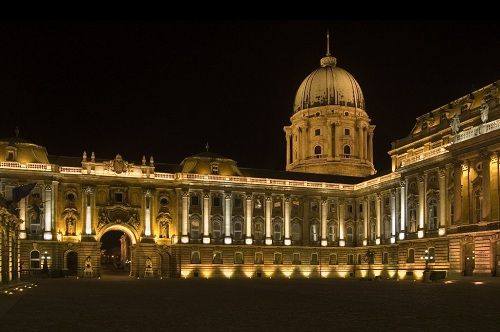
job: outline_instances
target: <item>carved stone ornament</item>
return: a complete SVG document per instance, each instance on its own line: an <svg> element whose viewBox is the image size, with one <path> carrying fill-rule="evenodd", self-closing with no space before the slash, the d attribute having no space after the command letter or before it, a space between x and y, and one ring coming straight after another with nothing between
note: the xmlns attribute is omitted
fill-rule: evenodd
<svg viewBox="0 0 500 332"><path fill-rule="evenodd" d="M488 120L489 106L487 102L483 99L480 106L481 118L482 123L486 123Z"/></svg>
<svg viewBox="0 0 500 332"><path fill-rule="evenodd" d="M452 130L452 132L455 136L458 132L460 127L460 121L459 116L457 113L452 119L450 123L450 126Z"/></svg>
<svg viewBox="0 0 500 332"><path fill-rule="evenodd" d="M163 211L159 212L156 218L157 221L160 229L160 237L163 238L169 238L169 228L172 221L172 218L168 210Z"/></svg>
<svg viewBox="0 0 500 332"><path fill-rule="evenodd" d="M128 162L123 160L121 155L117 154L114 160L112 160L106 163L106 168L111 171L116 173L117 174L126 173L130 170L128 169L134 164L129 164Z"/></svg>
<svg viewBox="0 0 500 332"><path fill-rule="evenodd" d="M132 208L128 207L118 206L112 207L103 207L99 208L98 219L98 223L97 227L100 228L110 223L122 223L127 224L138 229L140 224L140 221L137 209Z"/></svg>
<svg viewBox="0 0 500 332"><path fill-rule="evenodd" d="M63 212L62 211L62 216L65 221L66 227L66 235L76 235L76 223L79 218L79 214L76 208L74 208L68 207L70 208L65 208Z"/></svg>

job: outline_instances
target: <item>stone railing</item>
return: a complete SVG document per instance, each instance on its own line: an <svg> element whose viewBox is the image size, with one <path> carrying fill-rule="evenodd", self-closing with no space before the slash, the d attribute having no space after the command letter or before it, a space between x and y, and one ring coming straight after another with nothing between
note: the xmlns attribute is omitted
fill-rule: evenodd
<svg viewBox="0 0 500 332"><path fill-rule="evenodd" d="M479 125L463 131L457 134L453 137L453 143L458 143L489 132L499 129L500 129L500 119L498 119L493 121L482 124Z"/></svg>
<svg viewBox="0 0 500 332"><path fill-rule="evenodd" d="M446 148L449 144L442 146L432 149L404 159L401 162L401 167L407 166L414 163L434 157L445 153L448 152Z"/></svg>

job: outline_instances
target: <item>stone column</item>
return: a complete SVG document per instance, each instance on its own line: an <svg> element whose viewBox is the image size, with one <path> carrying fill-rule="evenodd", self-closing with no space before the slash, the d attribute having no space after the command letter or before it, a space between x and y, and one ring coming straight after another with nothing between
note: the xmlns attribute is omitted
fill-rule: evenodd
<svg viewBox="0 0 500 332"><path fill-rule="evenodd" d="M327 124L328 129L329 131L328 135L329 139L329 143L328 158L333 158L334 156L334 148L335 138L334 127L332 122L328 121Z"/></svg>
<svg viewBox="0 0 500 332"><path fill-rule="evenodd" d="M390 201L391 221L391 236L390 241L391 243L395 243L396 237L396 193L394 188L390 192Z"/></svg>
<svg viewBox="0 0 500 332"><path fill-rule="evenodd" d="M498 161L498 156L496 152L491 155L490 173L491 181L490 196L491 216L491 220L499 220L499 210L500 206L499 201L499 184Z"/></svg>
<svg viewBox="0 0 500 332"><path fill-rule="evenodd" d="M334 158L337 159L341 158L340 157L340 140L341 134L340 129L340 122L335 122L335 136L334 140L335 148Z"/></svg>
<svg viewBox="0 0 500 332"><path fill-rule="evenodd" d="M439 169L439 230L438 232L440 236L444 236L446 233L446 209L447 203L446 196L447 198L446 191L446 170L444 169Z"/></svg>
<svg viewBox="0 0 500 332"><path fill-rule="evenodd" d="M462 165L462 178L461 176L462 184L462 223L466 224L474 222L472 216L472 212L470 208L470 186L469 175L470 171L469 166L469 162L465 161Z"/></svg>
<svg viewBox="0 0 500 332"><path fill-rule="evenodd" d="M373 164L373 131L371 131L369 132L368 149L368 157L369 161Z"/></svg>
<svg viewBox="0 0 500 332"><path fill-rule="evenodd" d="M284 244L287 245L291 245L290 230L290 216L291 212L290 205L290 196L286 195L284 199L284 231L285 235Z"/></svg>
<svg viewBox="0 0 500 332"><path fill-rule="evenodd" d="M252 211L253 213L252 206L252 194L247 194L246 197L245 219L246 221L246 237L245 242L248 246L249 245L253 244L252 235Z"/></svg>
<svg viewBox="0 0 500 332"><path fill-rule="evenodd" d="M27 236L26 231L27 210L26 206L27 204L27 199L24 197L20 200L19 204L19 208L20 210L19 215L21 220L22 220L19 226L19 238L22 239L26 239Z"/></svg>
<svg viewBox="0 0 500 332"><path fill-rule="evenodd" d="M400 181L400 229L399 238L400 240L404 240L405 236L406 214L406 185L405 187L406 181Z"/></svg>
<svg viewBox="0 0 500 332"><path fill-rule="evenodd" d="M202 240L204 244L210 244L209 226L210 206L210 196L209 192L204 192L203 195L203 236Z"/></svg>
<svg viewBox="0 0 500 332"><path fill-rule="evenodd" d="M367 133L367 129L366 126L363 130L363 146L364 144L363 150L364 152L363 159L368 159L368 142Z"/></svg>
<svg viewBox="0 0 500 332"><path fill-rule="evenodd" d="M328 205L328 201L326 198L322 198L321 203L321 246L327 246L327 225Z"/></svg>
<svg viewBox="0 0 500 332"><path fill-rule="evenodd" d="M462 193L462 186L461 182L462 178L462 166L461 162L454 163L454 213L452 223L456 225L461 223Z"/></svg>
<svg viewBox="0 0 500 332"><path fill-rule="evenodd" d="M375 206L376 210L376 232L377 230L376 239L376 243L378 246L381 242L381 195L382 194L378 193L376 195L376 202Z"/></svg>
<svg viewBox="0 0 500 332"><path fill-rule="evenodd" d="M87 187L84 189L84 193L85 219L85 225L84 234L88 236L92 234L93 214L92 203L94 191L92 187Z"/></svg>
<svg viewBox="0 0 500 332"><path fill-rule="evenodd" d="M286 137L286 165L289 165L290 163L290 151L291 153L290 144L290 136L287 132Z"/></svg>
<svg viewBox="0 0 500 332"><path fill-rule="evenodd" d="M369 210L368 212L369 206L368 201L368 197L366 197L363 199L363 203L364 221L364 235L363 244L365 247L368 243L369 226L368 222L369 218Z"/></svg>
<svg viewBox="0 0 500 332"><path fill-rule="evenodd" d="M45 240L52 240L52 230L53 206L52 201L53 203L52 191L52 187L49 183L45 185L44 196L44 213L45 217L44 222L44 236L43 236Z"/></svg>
<svg viewBox="0 0 500 332"><path fill-rule="evenodd" d="M144 193L144 204L145 210L144 208L145 213L144 217L145 223L144 234L147 238L151 236L151 199L152 195L150 190L145 190Z"/></svg>
<svg viewBox="0 0 500 332"><path fill-rule="evenodd" d="M181 242L183 243L187 243L189 242L188 231L188 225L189 203L189 191L187 190L182 192L182 199L181 216L182 220L181 229Z"/></svg>
<svg viewBox="0 0 500 332"><path fill-rule="evenodd" d="M225 193L224 198L224 218L225 232L224 243L226 244L230 244L232 243L231 232L231 217L232 213L231 208L231 194L229 193Z"/></svg>
<svg viewBox="0 0 500 332"><path fill-rule="evenodd" d="M425 187L424 189L425 180L424 176L418 176L418 194L419 198L418 213L418 238L423 238L424 236L424 227L425 205Z"/></svg>
<svg viewBox="0 0 500 332"><path fill-rule="evenodd" d="M345 246L345 205L343 200L339 200L338 202L339 218L339 246Z"/></svg>
<svg viewBox="0 0 500 332"><path fill-rule="evenodd" d="M358 152L359 150L358 155L360 159L363 159L364 149L363 150L364 145L363 138L363 128L361 124L359 122L358 127Z"/></svg>
<svg viewBox="0 0 500 332"><path fill-rule="evenodd" d="M487 151L482 153L481 152L482 166L482 173L483 177L482 182L482 203L481 218L481 222L486 222L491 221L490 214L491 209L490 204L490 163L491 157L490 159L491 153Z"/></svg>
<svg viewBox="0 0 500 332"><path fill-rule="evenodd" d="M271 230L271 216L272 212L271 203L271 196L266 195L265 200L265 230L266 234L265 239L265 244L267 245L271 245L272 243Z"/></svg>

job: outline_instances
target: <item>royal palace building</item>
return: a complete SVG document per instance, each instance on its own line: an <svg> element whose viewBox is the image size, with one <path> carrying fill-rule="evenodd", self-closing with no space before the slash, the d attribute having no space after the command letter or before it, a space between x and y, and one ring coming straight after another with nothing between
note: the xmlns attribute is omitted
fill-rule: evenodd
<svg viewBox="0 0 500 332"><path fill-rule="evenodd" d="M132 277L263 277L376 277L420 280L426 271L437 271L449 275L500 276L500 186L498 157L500 150L500 80L418 117L408 136L394 141L389 154L392 160L392 170L383 174L376 172L373 162L373 140L375 129L367 112L361 88L352 75L337 65L337 60L328 53L320 62L320 67L307 76L298 88L289 125L284 127L286 142L286 171L259 170L239 167L236 161L207 151L184 159L180 164L164 164L145 157L139 163L131 163L120 155L100 159L91 151L75 158L49 155L44 147L15 136L0 140L0 184L3 195L0 211L1 279L5 282L42 271L84 277L101 276L101 239L110 231L123 231L120 259L127 262Z"/></svg>

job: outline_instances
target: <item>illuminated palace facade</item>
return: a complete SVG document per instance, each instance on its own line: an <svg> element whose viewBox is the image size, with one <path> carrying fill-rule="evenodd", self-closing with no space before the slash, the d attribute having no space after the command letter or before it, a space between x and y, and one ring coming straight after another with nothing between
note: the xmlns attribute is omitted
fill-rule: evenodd
<svg viewBox="0 0 500 332"><path fill-rule="evenodd" d="M327 52L320 66L303 81L297 92L290 124L284 128L286 143L286 172L240 168L234 160L207 152L185 158L180 165L156 163L151 157L133 165L118 155L106 160L98 159L93 152L74 158L49 156L45 148L16 136L0 141L0 168L1 188L7 199L12 189L24 184L37 183L29 195L20 200L15 215L0 215L2 274L3 281L17 278L22 272L42 270L45 260L48 269L81 276L100 276L101 238L111 230L124 231L122 256L130 260L130 275L136 277L356 277L373 276L416 279L422 278L424 270L445 271L450 275L500 275L499 171L500 131L499 80L419 117L409 135L392 143L392 171L377 175L373 163L373 139L375 126L370 123L361 88L351 74L337 66L336 59Z"/></svg>

